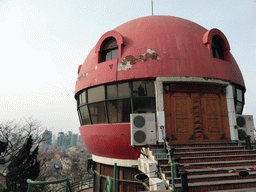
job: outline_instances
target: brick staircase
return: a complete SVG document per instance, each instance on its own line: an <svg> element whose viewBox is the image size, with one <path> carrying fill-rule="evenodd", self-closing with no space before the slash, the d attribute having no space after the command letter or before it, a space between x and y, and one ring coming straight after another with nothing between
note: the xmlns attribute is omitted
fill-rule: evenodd
<svg viewBox="0 0 256 192"><path fill-rule="evenodd" d="M188 171L188 184L190 192L225 191L256 191L256 149L247 150L242 144L239 147L238 143L226 142L228 143L211 143L189 144L176 144L170 146L175 147L174 154L175 157L180 157L180 170L184 170ZM165 179L169 180L171 185L171 167L168 163L168 157L164 150L162 145L155 145L150 147L150 150L165 176ZM181 191L181 178L175 178L175 185L176 191ZM249 176L245 177L238 176L240 171L249 171Z"/></svg>

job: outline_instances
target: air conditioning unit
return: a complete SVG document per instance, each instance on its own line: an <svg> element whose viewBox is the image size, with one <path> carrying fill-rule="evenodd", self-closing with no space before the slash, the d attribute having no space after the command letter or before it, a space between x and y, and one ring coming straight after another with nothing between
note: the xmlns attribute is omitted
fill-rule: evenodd
<svg viewBox="0 0 256 192"><path fill-rule="evenodd" d="M155 114L153 113L135 113L137 114L132 114L130 115L131 123L130 122L131 130L131 145L136 146L141 146L149 144L156 144L156 133Z"/></svg>
<svg viewBox="0 0 256 192"><path fill-rule="evenodd" d="M255 140L254 135L255 130L254 126L253 117L252 115L236 115L236 120L238 128L239 140L244 140L244 136L246 135L250 135L252 137L250 138L253 142Z"/></svg>
<svg viewBox="0 0 256 192"><path fill-rule="evenodd" d="M144 161L145 172L144 173L150 178L152 178L157 177L157 173L158 171L157 166L155 162L151 160L146 160L148 161Z"/></svg>
<svg viewBox="0 0 256 192"><path fill-rule="evenodd" d="M165 183L165 182L158 178L150 178L149 181L150 190L166 190Z"/></svg>
<svg viewBox="0 0 256 192"><path fill-rule="evenodd" d="M146 173L145 161L149 160L145 158L139 158L138 161L138 168L141 172Z"/></svg>

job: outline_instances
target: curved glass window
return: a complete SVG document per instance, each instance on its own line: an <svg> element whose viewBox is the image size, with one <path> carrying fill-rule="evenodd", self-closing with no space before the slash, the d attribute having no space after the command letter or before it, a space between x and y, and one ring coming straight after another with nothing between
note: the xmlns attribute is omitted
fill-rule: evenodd
<svg viewBox="0 0 256 192"><path fill-rule="evenodd" d="M155 97L155 95L154 84L152 82L144 81L137 81L133 82L133 90L132 88L133 97L143 96L154 97Z"/></svg>
<svg viewBox="0 0 256 192"><path fill-rule="evenodd" d="M105 106L105 102L99 102L97 103L89 104L89 110L92 122L92 124L100 124L107 123L106 113Z"/></svg>
<svg viewBox="0 0 256 192"><path fill-rule="evenodd" d="M234 86L233 87L233 94L234 98L235 110L236 114L242 114L244 105L245 103L244 95L244 91L243 90L238 88Z"/></svg>
<svg viewBox="0 0 256 192"><path fill-rule="evenodd" d="M99 101L103 101L105 98L105 91L104 86L100 86L96 87L88 89L88 103L98 102Z"/></svg>
<svg viewBox="0 0 256 192"><path fill-rule="evenodd" d="M155 97L154 81L133 81L131 82L124 82L113 84L103 85L87 89L79 93L77 101L78 105L78 112L81 125L96 124L115 123L130 122L130 113L155 113L156 110ZM86 103L86 99L88 100Z"/></svg>
<svg viewBox="0 0 256 192"><path fill-rule="evenodd" d="M79 114L80 118L79 118L81 123L85 125L90 124L91 124L91 122L89 113L87 105L83 105L85 106L81 106L79 109Z"/></svg>
<svg viewBox="0 0 256 192"><path fill-rule="evenodd" d="M109 120L109 123L115 123L130 122L131 104L131 100L129 99L123 99L121 100L111 100L107 101L107 108Z"/></svg>

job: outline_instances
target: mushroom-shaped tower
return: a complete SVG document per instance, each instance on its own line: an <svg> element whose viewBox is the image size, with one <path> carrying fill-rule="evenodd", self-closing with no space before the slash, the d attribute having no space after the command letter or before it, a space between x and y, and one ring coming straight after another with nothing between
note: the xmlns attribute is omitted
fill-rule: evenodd
<svg viewBox="0 0 256 192"><path fill-rule="evenodd" d="M130 114L146 113L155 113L155 130L157 142L163 142L163 134L170 138L170 143L182 143L205 142L238 140L238 134L234 127L236 114L241 114L243 109L244 101L245 84L240 70L230 51L230 46L226 37L219 29L208 30L193 22L172 16L150 16L133 20L123 24L111 31L106 32L91 51L83 64L78 69L78 77L76 82L75 97L77 101L78 113L81 125L80 130L83 141L93 155L93 161L97 164L112 166L115 162L124 167L131 167L138 164L139 152L131 146L133 135L131 135Z"/></svg>

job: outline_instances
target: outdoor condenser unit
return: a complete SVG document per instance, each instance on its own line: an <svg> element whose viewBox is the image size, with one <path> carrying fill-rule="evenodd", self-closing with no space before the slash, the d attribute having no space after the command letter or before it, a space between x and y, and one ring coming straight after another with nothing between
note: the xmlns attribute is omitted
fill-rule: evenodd
<svg viewBox="0 0 256 192"><path fill-rule="evenodd" d="M149 144L156 144L156 131L155 114L153 113L135 113L130 115L131 123L130 122L131 134L131 145L134 146L141 146Z"/></svg>
<svg viewBox="0 0 256 192"><path fill-rule="evenodd" d="M237 113L236 118L237 125L239 130L238 129L239 138L240 140L244 140L245 133L247 135L249 135L252 137L250 138L253 142L255 140L254 135L255 128L254 127L253 116L251 115L238 115Z"/></svg>

